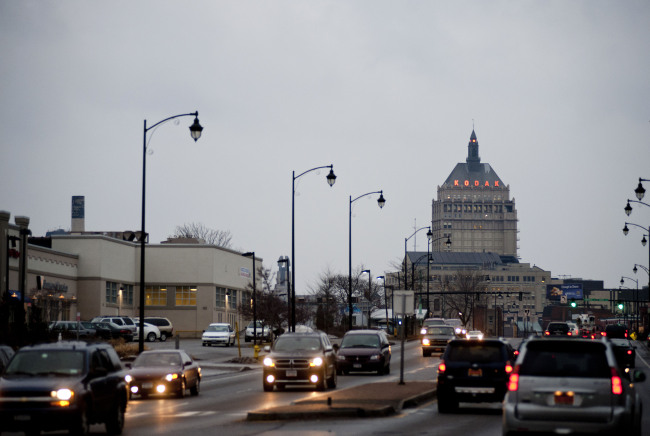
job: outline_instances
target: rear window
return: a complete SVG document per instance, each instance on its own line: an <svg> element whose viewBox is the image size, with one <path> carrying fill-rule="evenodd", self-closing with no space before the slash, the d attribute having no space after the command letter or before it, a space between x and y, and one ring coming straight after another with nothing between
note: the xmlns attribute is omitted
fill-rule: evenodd
<svg viewBox="0 0 650 436"><path fill-rule="evenodd" d="M611 372L606 358L605 345L597 343L577 343L573 341L564 343L550 342L537 342L528 344L524 360L521 365L519 371L520 375L548 376L559 377L565 376L591 378L610 378Z"/></svg>
<svg viewBox="0 0 650 436"><path fill-rule="evenodd" d="M460 342L448 347L446 360L470 362L480 363L497 362L505 360L504 350L503 352L504 345L495 343Z"/></svg>
<svg viewBox="0 0 650 436"><path fill-rule="evenodd" d="M568 332L569 330L569 326L565 323L552 323L548 325L547 330L550 331L557 331Z"/></svg>

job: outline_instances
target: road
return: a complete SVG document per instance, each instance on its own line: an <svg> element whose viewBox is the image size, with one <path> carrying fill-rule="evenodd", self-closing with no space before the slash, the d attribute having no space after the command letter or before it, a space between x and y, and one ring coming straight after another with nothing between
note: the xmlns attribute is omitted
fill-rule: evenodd
<svg viewBox="0 0 650 436"><path fill-rule="evenodd" d="M128 436L143 435L174 435L207 433L211 434L244 435L376 435L415 434L496 436L501 434L501 404L474 405L461 403L461 410L454 414L439 415L435 400L413 409L405 409L400 415L384 418L369 418L293 421L249 422L245 420L249 411L283 405L319 394L306 389L295 388L280 392L262 392L261 368L238 372L224 371L212 367L206 369L200 395L196 397L139 400L135 399L129 403L124 434ZM424 358L417 342L408 342L405 347L404 382L434 379L439 359L437 355ZM206 364L210 362L225 362L239 355L238 348L212 347L201 347L199 340L183 340L179 346ZM338 389L379 381L393 381L398 384L400 377L400 343L393 345L392 373L388 376L360 375L339 376ZM650 353L642 346L638 348L637 367L650 375ZM646 408L650 405L650 380L640 386ZM174 341L146 345L151 348L174 348ZM644 416L644 434L650 434L650 413ZM92 426L93 434L103 434L103 426ZM242 356L252 356L250 346L242 349Z"/></svg>

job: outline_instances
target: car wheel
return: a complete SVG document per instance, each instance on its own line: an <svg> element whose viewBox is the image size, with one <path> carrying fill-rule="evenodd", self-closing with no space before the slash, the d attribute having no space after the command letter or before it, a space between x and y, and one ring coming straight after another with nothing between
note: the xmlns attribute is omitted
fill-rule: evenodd
<svg viewBox="0 0 650 436"><path fill-rule="evenodd" d="M326 373L325 371L320 375L319 376L319 380L316 385L316 390L319 391L325 391L326 389Z"/></svg>
<svg viewBox="0 0 650 436"><path fill-rule="evenodd" d="M121 435L123 431L124 424L125 418L125 408L121 405L116 403L113 407L105 424L106 430L108 434L113 435Z"/></svg>
<svg viewBox="0 0 650 436"><path fill-rule="evenodd" d="M337 371L333 371L331 378L327 380L327 387L331 389L332 389L336 388L337 384Z"/></svg>
<svg viewBox="0 0 650 436"><path fill-rule="evenodd" d="M161 342L165 342L167 340L167 336L166 333L162 332L161 331L160 340Z"/></svg>
<svg viewBox="0 0 650 436"><path fill-rule="evenodd" d="M190 388L190 392L192 396L198 396L200 391L200 381L201 380L197 379L195 386L194 386Z"/></svg>
<svg viewBox="0 0 650 436"><path fill-rule="evenodd" d="M77 419L77 420L69 430L70 434L75 436L88 435L90 431L90 425L87 414L87 408L85 408Z"/></svg>
<svg viewBox="0 0 650 436"><path fill-rule="evenodd" d="M184 379L181 380L180 389L177 391L176 396L179 398L183 398L185 397L186 389L186 384Z"/></svg>
<svg viewBox="0 0 650 436"><path fill-rule="evenodd" d="M265 392L269 392L273 391L273 385L265 382L263 382L263 389Z"/></svg>
<svg viewBox="0 0 650 436"><path fill-rule="evenodd" d="M156 339L156 334L154 332L150 332L147 336L147 340L150 342L154 342Z"/></svg>
<svg viewBox="0 0 650 436"><path fill-rule="evenodd" d="M206 345L206 343L202 343L202 346L205 347Z"/></svg>

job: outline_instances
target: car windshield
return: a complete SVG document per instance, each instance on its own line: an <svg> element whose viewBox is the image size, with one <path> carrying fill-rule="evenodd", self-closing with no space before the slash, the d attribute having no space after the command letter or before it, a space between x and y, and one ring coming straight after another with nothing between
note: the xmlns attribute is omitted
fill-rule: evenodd
<svg viewBox="0 0 650 436"><path fill-rule="evenodd" d="M210 325L207 330L209 332L228 332L228 330L229 330L227 326L219 325Z"/></svg>
<svg viewBox="0 0 650 436"><path fill-rule="evenodd" d="M438 335L450 335L450 336L455 334L455 329L452 327L441 327L435 326L437 327L429 327L427 330L427 334Z"/></svg>
<svg viewBox="0 0 650 436"><path fill-rule="evenodd" d="M256 328L260 329L264 326L263 325L262 323L258 321L257 324L253 323L254 322L249 323L248 328L253 328L258 327Z"/></svg>
<svg viewBox="0 0 650 436"><path fill-rule="evenodd" d="M365 334L350 334L343 337L340 348L378 348L380 344L379 338L377 335Z"/></svg>
<svg viewBox="0 0 650 436"><path fill-rule="evenodd" d="M84 373L84 353L79 351L69 350L40 350L38 351L23 351L16 354L14 358L6 369L5 375L18 375L41 376L47 375L60 376L74 376Z"/></svg>
<svg viewBox="0 0 650 436"><path fill-rule="evenodd" d="M177 353L143 353L133 362L133 367L149 367L153 366L156 367L181 366L181 356Z"/></svg>
<svg viewBox="0 0 650 436"><path fill-rule="evenodd" d="M502 345L495 343L484 343L480 341L466 341L468 342L454 344L453 346L448 349L447 359L451 361L458 361L479 363L483 363L499 361L503 360Z"/></svg>
<svg viewBox="0 0 650 436"><path fill-rule="evenodd" d="M532 343L528 344L524 360L520 367L519 375L550 376L556 376L607 378L611 376L611 371L609 367L603 345L598 343L577 343L572 341L563 343L551 342Z"/></svg>
<svg viewBox="0 0 650 436"><path fill-rule="evenodd" d="M274 346L274 351L315 351L321 349L321 344L319 338L315 337L289 337L281 336L276 342Z"/></svg>

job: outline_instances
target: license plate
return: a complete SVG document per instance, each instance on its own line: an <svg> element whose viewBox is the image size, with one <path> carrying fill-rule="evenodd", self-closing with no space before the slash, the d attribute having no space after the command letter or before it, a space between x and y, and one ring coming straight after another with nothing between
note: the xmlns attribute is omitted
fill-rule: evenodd
<svg viewBox="0 0 650 436"><path fill-rule="evenodd" d="M145 389L149 389L153 388L153 383L143 383L142 387Z"/></svg>
<svg viewBox="0 0 650 436"><path fill-rule="evenodd" d="M482 375L482 369L474 369L470 368L469 370L468 368L468 376L473 377L481 377Z"/></svg>
<svg viewBox="0 0 650 436"><path fill-rule="evenodd" d="M362 364L357 363L353 364L353 367L356 368L360 368L363 366L361 365Z"/></svg>
<svg viewBox="0 0 650 436"><path fill-rule="evenodd" d="M554 396L554 400L555 404L560 405L573 405L574 403L574 397L573 393L568 393L562 392L560 393L556 393Z"/></svg>
<svg viewBox="0 0 650 436"><path fill-rule="evenodd" d="M297 370L287 370L286 372L286 376L289 377L297 377Z"/></svg>

